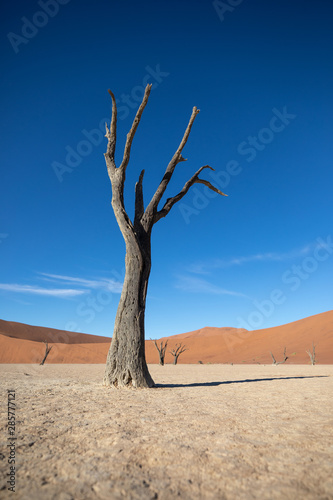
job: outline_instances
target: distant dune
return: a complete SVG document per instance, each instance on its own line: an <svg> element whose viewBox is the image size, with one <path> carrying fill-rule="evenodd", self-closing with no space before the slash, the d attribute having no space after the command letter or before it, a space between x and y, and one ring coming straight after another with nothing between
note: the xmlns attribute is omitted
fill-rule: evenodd
<svg viewBox="0 0 333 500"><path fill-rule="evenodd" d="M305 351L312 348L312 341L316 346L316 352L317 362L321 364L333 364L333 311L329 311L281 326L254 331L248 331L243 329L207 327L194 331L163 338L159 342L168 340L168 348L166 358L166 363L171 363L173 359L169 351L178 343L182 342L188 350L183 353L179 359L179 363L238 363L252 363L269 364L273 361L268 351L272 351L277 361L282 361L284 346L287 350L288 364L309 364L309 357ZM105 363L111 339L104 337L65 331L0 320L0 363L38 363L42 360L45 349L44 340L53 346L45 363ZM158 363L158 353L152 341L146 341L146 354L148 363Z"/></svg>

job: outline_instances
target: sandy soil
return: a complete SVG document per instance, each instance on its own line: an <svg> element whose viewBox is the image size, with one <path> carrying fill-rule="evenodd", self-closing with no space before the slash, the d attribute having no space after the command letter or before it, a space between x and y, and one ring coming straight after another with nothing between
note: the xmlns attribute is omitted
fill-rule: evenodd
<svg viewBox="0 0 333 500"><path fill-rule="evenodd" d="M101 384L104 365L0 365L1 391L1 461L0 498L76 500L81 499L270 499L333 499L333 366L271 365L207 365L149 366L158 388L149 390L128 390L106 389ZM7 390L15 390L15 426L16 494L6 491L8 465Z"/></svg>

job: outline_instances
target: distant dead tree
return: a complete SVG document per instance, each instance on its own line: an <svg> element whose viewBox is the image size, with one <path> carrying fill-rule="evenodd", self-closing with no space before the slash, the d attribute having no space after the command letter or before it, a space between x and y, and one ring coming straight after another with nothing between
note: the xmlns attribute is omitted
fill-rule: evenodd
<svg viewBox="0 0 333 500"><path fill-rule="evenodd" d="M286 346L284 349L284 357L283 361L281 361L277 362L272 352L270 351L271 356L273 361L273 365L277 365L282 364L286 362L288 358L286 355Z"/></svg>
<svg viewBox="0 0 333 500"><path fill-rule="evenodd" d="M183 346L181 342L180 344L176 344L175 348L170 351L169 351L174 357L173 364L176 365L178 361L178 359L180 355L181 354L187 350L185 345Z"/></svg>
<svg viewBox="0 0 333 500"><path fill-rule="evenodd" d="M45 354L43 359L40 364L40 365L44 365L44 364L49 353L52 348L52 346L48 347L48 344L46 340L44 341L45 347Z"/></svg>
<svg viewBox="0 0 333 500"><path fill-rule="evenodd" d="M159 355L159 364L162 366L164 366L165 354L168 342L168 339L164 344L162 340L160 343L160 348L158 345L156 341L157 340L154 340L155 346L158 351Z"/></svg>
<svg viewBox="0 0 333 500"><path fill-rule="evenodd" d="M316 361L315 346L313 341L312 346L312 351L307 351L305 352L309 355L311 362L312 365L315 365Z"/></svg>

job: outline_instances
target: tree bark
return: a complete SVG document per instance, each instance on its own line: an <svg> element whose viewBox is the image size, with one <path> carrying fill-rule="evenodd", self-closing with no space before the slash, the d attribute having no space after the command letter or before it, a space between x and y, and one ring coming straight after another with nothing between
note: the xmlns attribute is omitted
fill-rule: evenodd
<svg viewBox="0 0 333 500"><path fill-rule="evenodd" d="M153 387L154 383L147 366L145 356L145 312L148 281L151 267L150 248L150 236L145 246L142 241L137 244L127 244L125 263L125 278L115 321L113 337L107 359L104 381L104 385L118 387L129 386L147 388Z"/></svg>

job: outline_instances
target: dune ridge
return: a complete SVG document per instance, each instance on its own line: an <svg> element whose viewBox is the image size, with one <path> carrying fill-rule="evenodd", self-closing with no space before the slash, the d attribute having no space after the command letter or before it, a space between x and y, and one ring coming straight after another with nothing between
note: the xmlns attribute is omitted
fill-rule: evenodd
<svg viewBox="0 0 333 500"><path fill-rule="evenodd" d="M316 346L317 362L321 364L333 364L333 311L329 311L276 327L252 331L227 327L205 327L197 330L159 339L158 342L168 340L168 348L166 356L166 363L172 363L173 357L168 351L181 342L186 345L187 349L179 359L178 363L200 363L269 364L273 362L269 351L272 351L277 361L283 360L284 346L287 350L288 364L308 364L310 360L306 350L312 349L312 341ZM43 342L47 341L52 347L46 363L105 363L111 338L28 325L10 321L0 320L0 363L39 363L43 358L45 347ZM147 339L146 344L146 355L148 363L158 363L158 355L153 342Z"/></svg>

